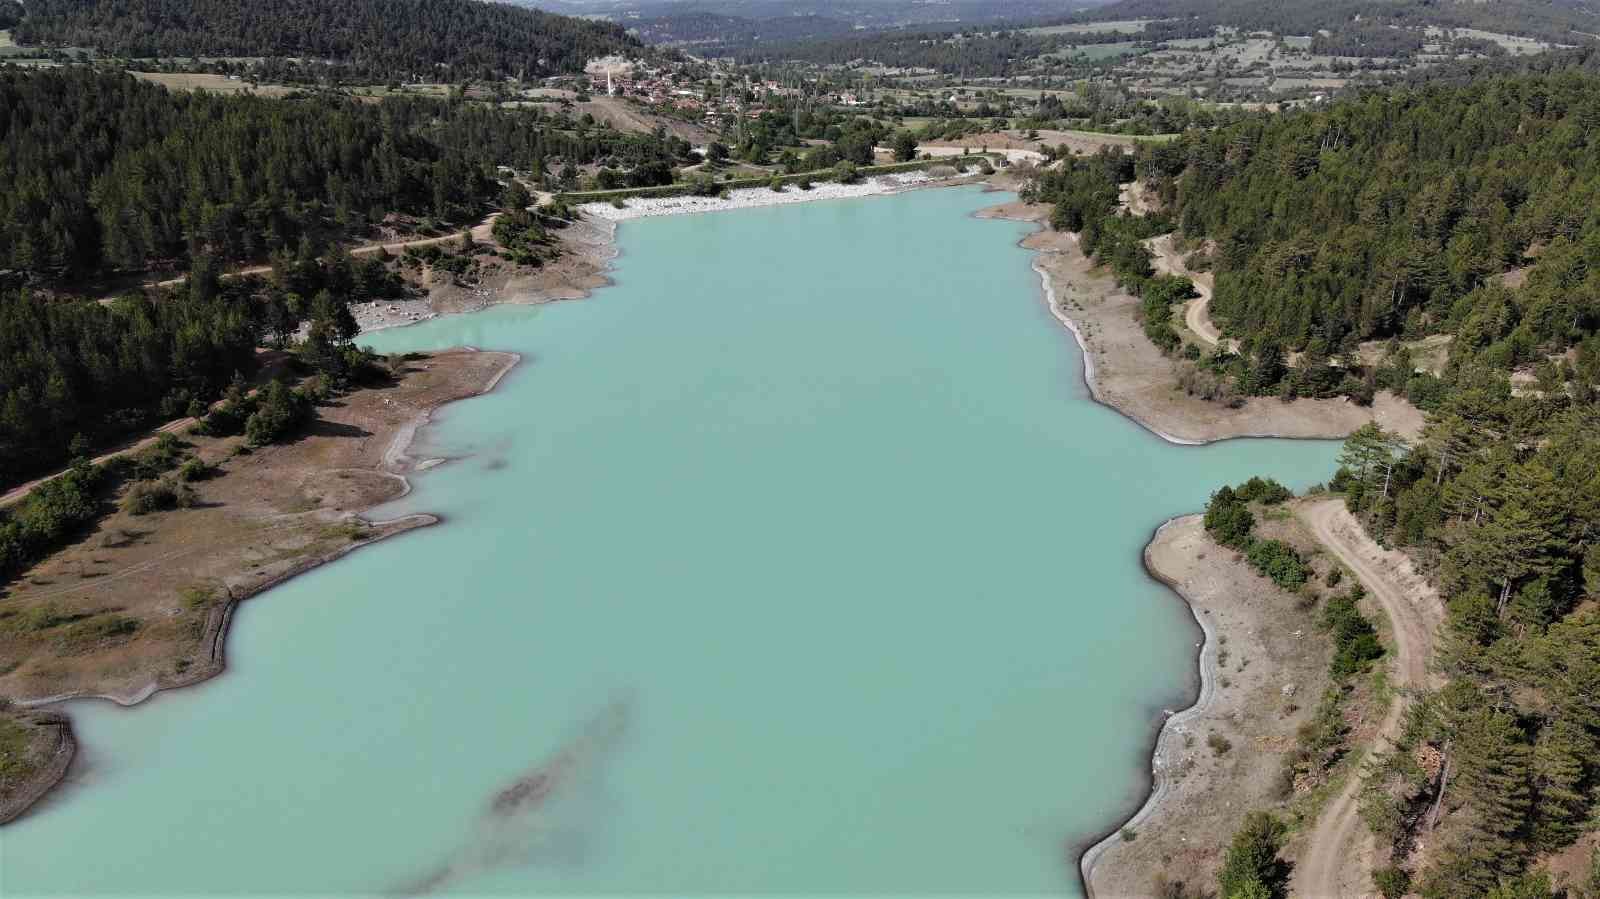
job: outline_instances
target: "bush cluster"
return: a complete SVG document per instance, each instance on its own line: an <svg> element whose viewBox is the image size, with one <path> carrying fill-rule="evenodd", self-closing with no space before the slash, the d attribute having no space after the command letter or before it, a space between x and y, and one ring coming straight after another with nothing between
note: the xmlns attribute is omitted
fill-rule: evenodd
<svg viewBox="0 0 1600 899"><path fill-rule="evenodd" d="M1308 566L1291 546L1279 540L1256 540L1252 533L1255 523L1254 513L1248 507L1248 502L1255 501L1270 504L1280 503L1292 495L1285 487L1272 480L1253 478L1236 488L1225 486L1214 493L1207 506L1204 519L1205 529L1222 545L1243 551L1250 565L1286 590L1299 590L1306 582L1310 573Z"/></svg>

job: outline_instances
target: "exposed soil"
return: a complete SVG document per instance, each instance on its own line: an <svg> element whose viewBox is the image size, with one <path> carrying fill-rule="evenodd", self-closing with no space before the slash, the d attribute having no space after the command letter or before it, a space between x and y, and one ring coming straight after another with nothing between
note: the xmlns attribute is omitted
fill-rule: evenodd
<svg viewBox="0 0 1600 899"><path fill-rule="evenodd" d="M561 256L536 269L499 261L484 266L476 284L464 285L443 281L428 285L427 306L435 315L474 311L500 303L539 303L588 297L593 291L610 283L605 271L616 253L614 223L583 218L556 232L561 248ZM372 325L363 323L364 330L372 330Z"/></svg>
<svg viewBox="0 0 1600 899"><path fill-rule="evenodd" d="M9 666L0 677L0 692L26 707L88 694L131 705L158 691L194 684L221 672L227 624L237 603L288 578L381 539L435 522L429 515L369 523L359 513L403 494L409 488L403 475L413 464L404 451L418 427L441 405L488 391L518 359L512 354L456 350L412 358L401 376L389 385L358 390L320 406L303 435L289 442L239 454L241 439L185 435L189 453L217 467L215 476L194 484L199 500L196 506L135 516L114 506L123 486L106 495L107 514L76 542L22 575L0 599L0 655ZM6 785L7 797L29 796L46 779L43 774L28 784Z"/></svg>
<svg viewBox="0 0 1600 899"><path fill-rule="evenodd" d="M573 109L575 115L589 113L598 121L607 123L618 130L637 133L650 133L658 126L663 128L670 134L688 141L692 146L705 147L716 137L700 125L653 114L617 97L598 96L586 102L575 103Z"/></svg>
<svg viewBox="0 0 1600 899"><path fill-rule="evenodd" d="M1075 235L1042 227L1049 207L1012 202L985 210L979 215L1041 223L1041 230L1024 240L1022 246L1039 251L1035 263L1054 293L1054 313L1076 331L1091 371L1086 375L1095 397L1162 436L1178 442L1202 443L1243 436L1341 439L1371 420L1410 438L1420 434L1424 418L1419 410L1389 392L1380 392L1371 407L1363 407L1344 399L1300 399L1287 404L1275 398L1251 397L1235 407L1185 394L1177 385L1178 361L1163 354L1145 335L1136 317L1140 301L1119 287L1110 272L1093 264L1079 249Z"/></svg>
<svg viewBox="0 0 1600 899"><path fill-rule="evenodd" d="M1315 611L1252 570L1235 551L1216 544L1203 529L1201 515L1190 515L1167 522L1145 549L1146 568L1185 599L1207 636L1199 661L1202 683L1195 706L1169 716L1153 751L1151 796L1126 827L1133 839L1114 834L1083 857L1083 872L1092 897L1155 896L1157 877L1181 879L1196 887L1212 884L1229 840L1249 811L1281 807L1292 798L1282 787L1283 757L1295 747L1296 729L1312 717L1317 701L1329 682L1330 639L1315 627ZM1214 735L1228 741L1229 748L1220 753L1209 741Z"/></svg>
<svg viewBox="0 0 1600 899"><path fill-rule="evenodd" d="M0 784L0 826L17 818L64 777L77 747L67 716L52 711L11 708L0 712L0 728L10 738L0 750L0 767L9 774Z"/></svg>

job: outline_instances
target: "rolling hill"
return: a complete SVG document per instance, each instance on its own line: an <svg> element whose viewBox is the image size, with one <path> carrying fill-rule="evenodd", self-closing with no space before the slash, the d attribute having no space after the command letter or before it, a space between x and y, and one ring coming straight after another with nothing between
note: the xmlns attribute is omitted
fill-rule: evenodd
<svg viewBox="0 0 1600 899"><path fill-rule="evenodd" d="M92 47L103 54L121 57L292 57L328 61L377 78L407 78L447 73L452 77L533 77L580 70L588 59L609 54L640 51L641 45L620 26L477 0L274 0L269 4L240 0L29 0L24 18L13 33L19 44Z"/></svg>

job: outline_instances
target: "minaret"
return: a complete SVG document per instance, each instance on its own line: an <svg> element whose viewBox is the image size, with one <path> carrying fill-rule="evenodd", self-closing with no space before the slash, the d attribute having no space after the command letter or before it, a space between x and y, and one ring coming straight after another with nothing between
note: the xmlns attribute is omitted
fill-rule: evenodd
<svg viewBox="0 0 1600 899"><path fill-rule="evenodd" d="M615 96L615 88L612 77L612 69L608 67L607 70L607 90L608 96Z"/></svg>

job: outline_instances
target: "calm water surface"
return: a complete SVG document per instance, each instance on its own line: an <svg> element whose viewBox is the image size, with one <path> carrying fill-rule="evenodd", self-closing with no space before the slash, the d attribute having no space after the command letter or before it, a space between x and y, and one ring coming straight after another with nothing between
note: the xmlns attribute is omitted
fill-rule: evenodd
<svg viewBox="0 0 1600 899"><path fill-rule="evenodd" d="M1044 309L1018 224L969 218L1000 198L965 189L626 223L614 286L587 302L494 310L373 336L385 352L467 344L520 351L526 360L494 394L445 409L420 450L459 459L415 478L416 492L383 512L438 511L448 523L370 548L245 604L235 621L227 676L128 712L89 702L73 706L85 760L56 801L0 834L0 894L352 894L422 889L479 894L1075 894L1073 849L1141 797L1152 721L1188 694L1196 631L1174 596L1144 576L1139 551L1160 520L1199 508L1215 485L1265 472L1299 487L1328 476L1336 447L1316 442L1238 441L1207 448L1171 447L1087 398L1078 349ZM541 765L546 775L495 815L491 797Z"/></svg>

